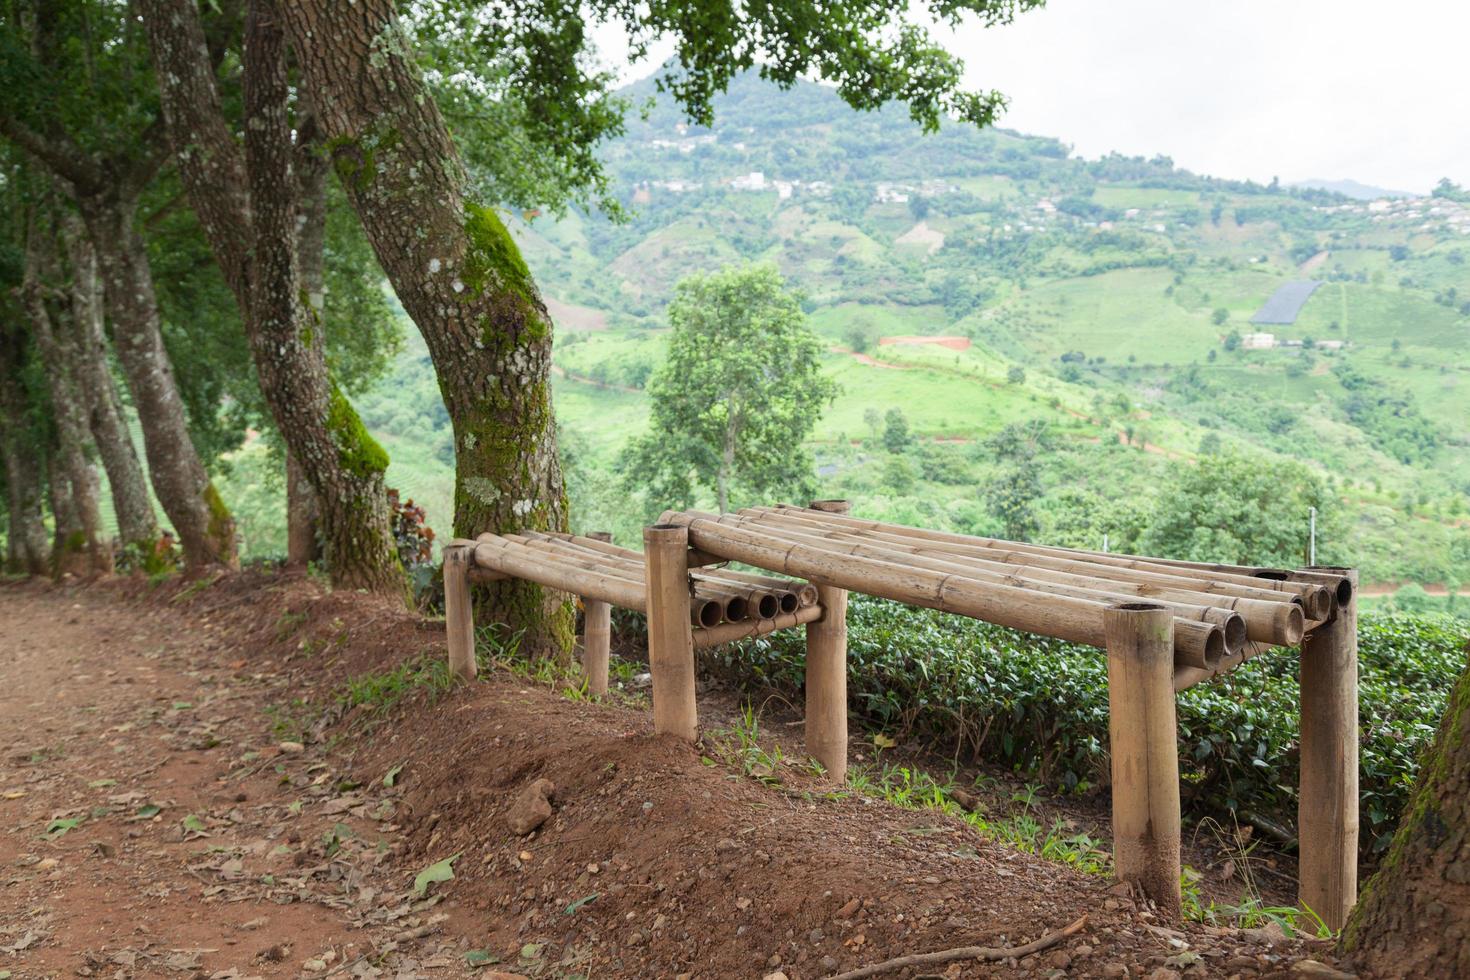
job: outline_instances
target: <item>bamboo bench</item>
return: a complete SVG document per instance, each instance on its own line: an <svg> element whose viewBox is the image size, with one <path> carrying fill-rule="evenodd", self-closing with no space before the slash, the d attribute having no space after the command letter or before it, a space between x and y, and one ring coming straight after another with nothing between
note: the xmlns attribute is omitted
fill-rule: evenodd
<svg viewBox="0 0 1470 980"><path fill-rule="evenodd" d="M670 511L644 532L645 554L564 536L490 535L446 548L446 599L452 664L474 671L467 584L476 576L528 578L585 597L588 651L600 643L605 687L606 618L594 635L593 602L611 602L647 612L655 730L696 739L694 649L804 623L807 631L806 726L808 751L838 780L845 778L847 741L846 607L848 590L950 612L1107 651L1115 872L1177 915L1180 905L1181 808L1175 694L1278 647L1301 645L1301 780L1299 801L1300 903L1337 930L1356 900L1358 786L1356 570L1320 567L1286 570L1100 553L975 537L851 518L845 501L817 501L809 507L756 507L725 515ZM705 624L707 612L733 584L729 572L703 570L730 560L801 580L816 601L770 619Z"/></svg>

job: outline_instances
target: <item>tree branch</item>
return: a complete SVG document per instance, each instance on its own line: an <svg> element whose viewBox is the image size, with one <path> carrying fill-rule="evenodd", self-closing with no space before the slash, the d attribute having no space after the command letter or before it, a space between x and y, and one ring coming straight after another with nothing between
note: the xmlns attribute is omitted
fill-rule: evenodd
<svg viewBox="0 0 1470 980"><path fill-rule="evenodd" d="M935 965L968 959L987 961L996 961L1027 956L1054 946L1064 939L1081 931L1087 924L1088 918L1086 914L1064 928L1023 946L1004 948L978 947L961 947L928 953L907 955L832 976L829 980L860 980L880 974L910 967Z"/></svg>
<svg viewBox="0 0 1470 980"><path fill-rule="evenodd" d="M48 170L79 188L93 189L102 181L102 175L97 165L65 136L46 138L10 114L0 112L0 133L31 155Z"/></svg>

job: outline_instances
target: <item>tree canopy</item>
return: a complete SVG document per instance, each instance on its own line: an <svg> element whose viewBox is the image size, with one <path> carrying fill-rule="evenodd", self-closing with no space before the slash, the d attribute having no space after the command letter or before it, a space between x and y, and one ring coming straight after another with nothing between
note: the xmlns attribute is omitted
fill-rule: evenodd
<svg viewBox="0 0 1470 980"><path fill-rule="evenodd" d="M667 358L647 385L651 401L650 432L632 446L625 468L630 481L663 506L691 505L700 489L713 493L721 513L730 509L731 499L804 492L811 488L814 472L810 451L803 445L837 388L819 372L820 343L806 325L798 294L788 290L773 265L736 266L713 273L692 275L679 283L668 314L672 325Z"/></svg>

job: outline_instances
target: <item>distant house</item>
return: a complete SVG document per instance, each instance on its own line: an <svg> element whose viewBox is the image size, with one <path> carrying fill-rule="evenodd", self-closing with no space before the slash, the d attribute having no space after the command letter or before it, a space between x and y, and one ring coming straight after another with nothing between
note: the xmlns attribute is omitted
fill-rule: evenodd
<svg viewBox="0 0 1470 980"><path fill-rule="evenodd" d="M913 189L906 185L902 185L883 183L878 183L875 188L875 200L879 203L907 203L909 199L909 191Z"/></svg>
<svg viewBox="0 0 1470 980"><path fill-rule="evenodd" d="M763 172L756 171L737 177L730 181L730 185L733 189L741 191L761 191L766 189L766 180Z"/></svg>
<svg viewBox="0 0 1470 980"><path fill-rule="evenodd" d="M1263 332L1252 332L1241 335L1241 349L1270 349L1276 346L1275 334Z"/></svg>
<svg viewBox="0 0 1470 980"><path fill-rule="evenodd" d="M1335 351L1343 348L1346 342L1341 340L1317 340L1316 347L1322 350L1326 350Z"/></svg>

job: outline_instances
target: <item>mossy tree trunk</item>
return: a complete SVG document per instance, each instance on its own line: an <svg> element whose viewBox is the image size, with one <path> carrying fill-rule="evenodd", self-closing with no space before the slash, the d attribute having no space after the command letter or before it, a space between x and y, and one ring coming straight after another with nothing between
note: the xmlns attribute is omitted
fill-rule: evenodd
<svg viewBox="0 0 1470 980"><path fill-rule="evenodd" d="M33 213L29 224L25 255L25 271L21 294L46 379L56 446L52 478L58 485L62 507L55 514L56 539L53 554L56 574L94 575L111 573L112 565L111 545L103 536L98 502L100 483L96 469L88 456L93 444L86 417L85 398L74 371L78 358L68 339L70 332L61 320L70 315L54 300L52 286L58 275L55 252L57 241L52 224Z"/></svg>
<svg viewBox="0 0 1470 980"><path fill-rule="evenodd" d="M74 369L85 405L90 430L107 475L121 542L143 555L153 551L160 534L145 475L124 418L121 399L107 361L107 343L103 328L103 304L95 250L78 218L69 214L63 220L63 237L68 258L72 337L76 357Z"/></svg>
<svg viewBox="0 0 1470 980"><path fill-rule="evenodd" d="M303 302L299 260L297 194L285 43L274 2L252 0L247 17L244 65L244 153L226 124L197 6L192 0L147 0L141 5L158 74L165 118L182 180L242 313L262 391L290 453L310 481L320 508L325 555L334 583L405 599L406 582L390 532L384 474L388 459L328 375L321 327L315 312Z"/></svg>
<svg viewBox="0 0 1470 980"><path fill-rule="evenodd" d="M42 575L46 573L49 557L44 523L42 470L45 459L29 411L30 400L22 379L26 364L24 334L10 325L0 324L0 453L4 461L8 528L5 570L15 574Z"/></svg>
<svg viewBox="0 0 1470 980"><path fill-rule="evenodd" d="M1470 977L1470 673L1467 669L1456 684L1434 743L1422 758L1418 779L1391 848L1375 876L1368 882L1341 938L1342 951L1365 971L1377 976Z"/></svg>
<svg viewBox="0 0 1470 980"><path fill-rule="evenodd" d="M525 528L562 530L567 526L566 499L557 456L550 386L551 322L515 242L494 212L467 202L468 185L462 162L422 75L391 0L361 0L350 5L329 0L302 0L282 7L288 33L319 112L319 122L337 174L398 297L426 340L454 431L456 455L455 533L460 536ZM567 598L522 581L510 580L492 585L477 603L482 613L525 631L528 650L565 654L572 644L572 613Z"/></svg>
<svg viewBox="0 0 1470 980"><path fill-rule="evenodd" d="M234 521L208 477L188 431L184 406L162 336L161 321L145 244L135 222L139 195L155 174L161 158L152 132L119 135L116 154L94 154L81 150L65 131L36 132L14 115L0 114L0 130L63 187L76 205L97 255L106 305L112 319L115 349L142 427L149 477L157 498L177 534L187 564L197 567L237 563Z"/></svg>
<svg viewBox="0 0 1470 980"><path fill-rule="evenodd" d="M135 223L136 199L105 192L77 199L99 259L107 307L112 316L115 349L139 416L150 479L158 500L175 531L187 566L237 565L234 520L211 481L190 437L184 406L162 336L161 321L145 244Z"/></svg>

